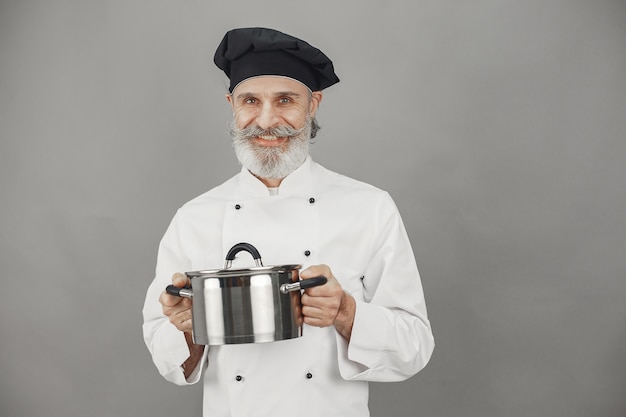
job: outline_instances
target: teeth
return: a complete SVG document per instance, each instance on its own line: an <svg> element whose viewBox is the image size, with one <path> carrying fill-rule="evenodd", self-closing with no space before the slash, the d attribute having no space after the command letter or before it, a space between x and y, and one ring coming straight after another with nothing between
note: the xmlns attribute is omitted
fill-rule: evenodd
<svg viewBox="0 0 626 417"><path fill-rule="evenodd" d="M258 136L262 139L268 141L273 141L279 139L276 136L272 135L261 135L263 136Z"/></svg>

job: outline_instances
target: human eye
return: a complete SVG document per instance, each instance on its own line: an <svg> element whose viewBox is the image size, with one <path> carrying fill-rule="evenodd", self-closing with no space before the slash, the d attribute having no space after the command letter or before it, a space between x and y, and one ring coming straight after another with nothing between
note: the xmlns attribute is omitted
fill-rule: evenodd
<svg viewBox="0 0 626 417"><path fill-rule="evenodd" d="M257 100L255 98L251 97L245 97L243 101L244 104L249 105L256 104L257 102Z"/></svg>
<svg viewBox="0 0 626 417"><path fill-rule="evenodd" d="M284 96L286 97L281 97L278 99L278 103L283 105L292 103L294 101L289 97Z"/></svg>

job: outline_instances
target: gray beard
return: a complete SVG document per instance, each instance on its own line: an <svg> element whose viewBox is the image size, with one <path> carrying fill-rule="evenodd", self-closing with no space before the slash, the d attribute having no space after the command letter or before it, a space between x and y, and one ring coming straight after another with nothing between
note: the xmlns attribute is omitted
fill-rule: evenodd
<svg viewBox="0 0 626 417"><path fill-rule="evenodd" d="M309 141L311 137L311 131L312 121L308 116L304 128L296 129L285 126L265 130L256 126L252 126L240 129L232 122L230 130L236 155L240 163L254 175L261 178L274 179L281 179L286 177L302 165L309 153ZM249 139L264 135L273 135L277 137L290 137L285 147L267 147L258 145Z"/></svg>

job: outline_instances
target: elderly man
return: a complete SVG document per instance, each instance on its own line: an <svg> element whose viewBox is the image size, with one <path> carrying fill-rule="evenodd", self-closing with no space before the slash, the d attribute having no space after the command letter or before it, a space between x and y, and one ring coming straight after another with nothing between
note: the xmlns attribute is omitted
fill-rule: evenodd
<svg viewBox="0 0 626 417"><path fill-rule="evenodd" d="M415 259L397 208L386 192L330 171L312 161L307 149L318 128L315 116L323 97L322 90L339 81L327 56L303 40L266 28L247 28L228 31L215 53L215 63L231 80L226 98L235 115L231 131L236 154L242 166L241 172L223 184L188 202L178 210L160 244L155 278L147 292L144 309L144 338L159 372L168 380L183 386L204 380L204 416L368 416L368 381L402 381L412 376L428 364L434 343ZM189 284L182 272L205 269L221 265L228 248L241 241L254 243L268 265L301 263L305 267L299 275L303 281L322 274L329 279L326 284L305 290L302 296L303 336L274 342L201 346L192 342L192 300L173 296L162 291L171 282L179 288Z"/></svg>

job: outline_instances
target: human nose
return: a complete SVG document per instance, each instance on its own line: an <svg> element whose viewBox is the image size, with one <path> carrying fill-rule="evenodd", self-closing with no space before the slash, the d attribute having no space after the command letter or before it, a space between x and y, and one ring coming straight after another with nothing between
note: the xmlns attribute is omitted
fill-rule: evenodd
<svg viewBox="0 0 626 417"><path fill-rule="evenodd" d="M256 119L256 123L260 128L264 129L268 129L276 126L279 122L279 117L278 113L274 107L271 103L266 102L260 109Z"/></svg>

